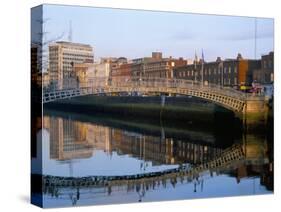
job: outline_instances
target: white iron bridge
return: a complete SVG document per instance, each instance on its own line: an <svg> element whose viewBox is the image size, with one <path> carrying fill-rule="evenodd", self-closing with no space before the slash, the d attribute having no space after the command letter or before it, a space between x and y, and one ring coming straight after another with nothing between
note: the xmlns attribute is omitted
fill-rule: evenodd
<svg viewBox="0 0 281 212"><path fill-rule="evenodd" d="M98 78L92 78L87 80L87 82L80 82L75 79L69 79L57 82L53 84L53 89L43 89L43 95L42 102L47 103L65 99L88 95L95 95L106 94L123 93L132 94L139 93L148 95L153 94L163 94L184 95L196 97L206 100L241 114L251 112L260 113L265 111L266 99L263 94L259 94L245 93L230 87L224 87L214 84L202 85L201 82L197 82L189 80L179 79L155 78L138 78L118 77L113 79L102 77Z"/></svg>

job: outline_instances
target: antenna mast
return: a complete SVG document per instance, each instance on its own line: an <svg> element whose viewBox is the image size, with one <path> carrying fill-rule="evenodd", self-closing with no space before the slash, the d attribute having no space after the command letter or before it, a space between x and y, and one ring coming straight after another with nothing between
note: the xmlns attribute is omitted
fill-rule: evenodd
<svg viewBox="0 0 281 212"><path fill-rule="evenodd" d="M254 49L255 53L254 51L255 60L256 59L256 55L257 45L257 40L256 42L257 36L257 18L255 18L255 38L254 45Z"/></svg>
<svg viewBox="0 0 281 212"><path fill-rule="evenodd" d="M69 26L69 31L68 38L69 42L72 42L72 22L70 19Z"/></svg>

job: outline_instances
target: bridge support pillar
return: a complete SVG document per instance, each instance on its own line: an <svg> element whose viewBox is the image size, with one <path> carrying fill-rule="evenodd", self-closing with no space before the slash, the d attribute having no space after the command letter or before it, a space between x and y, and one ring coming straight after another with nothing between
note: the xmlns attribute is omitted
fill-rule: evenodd
<svg viewBox="0 0 281 212"><path fill-rule="evenodd" d="M259 125L263 125L267 123L268 111L269 110L268 105L268 99L264 98L261 99L260 97L256 98L253 97L246 100L242 114L243 118L243 122L248 126L254 125L255 126Z"/></svg>

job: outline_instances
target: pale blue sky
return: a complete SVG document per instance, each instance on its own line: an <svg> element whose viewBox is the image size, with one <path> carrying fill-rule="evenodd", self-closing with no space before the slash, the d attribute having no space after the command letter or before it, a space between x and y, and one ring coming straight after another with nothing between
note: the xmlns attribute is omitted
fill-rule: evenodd
<svg viewBox="0 0 281 212"><path fill-rule="evenodd" d="M218 56L225 58L232 58L236 57L239 51L244 58L255 58L254 46L255 24L255 18L227 16L205 15L182 13L142 11L84 7L68 6L44 5L43 13L45 19L48 19L45 24L46 36L50 39L56 37L64 32L64 36L61 40L68 40L69 24L71 20L72 24L72 41L76 42L89 44L93 46L95 58L110 56L118 57L123 56L130 58L130 59L139 57L150 56L152 51L162 51L165 57L171 56L176 57L193 58L196 50L199 57L203 48L206 61L214 60ZM265 18L257 18L257 49L256 54L258 59L262 54L266 54L274 49L274 23L273 19Z"/></svg>

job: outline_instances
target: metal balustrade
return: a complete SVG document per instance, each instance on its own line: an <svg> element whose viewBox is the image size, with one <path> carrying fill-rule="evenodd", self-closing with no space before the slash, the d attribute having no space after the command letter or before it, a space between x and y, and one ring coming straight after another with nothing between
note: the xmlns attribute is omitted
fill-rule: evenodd
<svg viewBox="0 0 281 212"><path fill-rule="evenodd" d="M58 100L93 94L115 93L122 92L126 92L130 93L134 92L145 93L169 93L173 94L194 96L208 100L232 110L236 112L241 112L243 111L247 100L253 99L260 101L264 100L264 94L247 94L233 88L220 86L215 84L202 85L202 83L189 80L179 79L134 77L130 78L126 77L116 77L112 78L104 77L98 78L90 78L85 82L80 82L72 78L63 80L62 81L52 82L50 87L43 90L43 103L46 103Z"/></svg>
<svg viewBox="0 0 281 212"><path fill-rule="evenodd" d="M67 177L51 176L49 175L43 176L43 183L44 187L54 186L59 187L77 186L81 187L100 186L119 186L131 184L150 183L153 181L157 181L169 180L179 178L184 178L188 181L191 181L198 176L212 170L224 169L229 167L238 165L242 162L245 162L245 154L243 150L241 145L234 145L224 150L220 155L215 158L207 162L197 166L193 167L187 164L183 164L177 168L175 168L157 172L134 174L135 175L115 176L98 176L76 177Z"/></svg>

